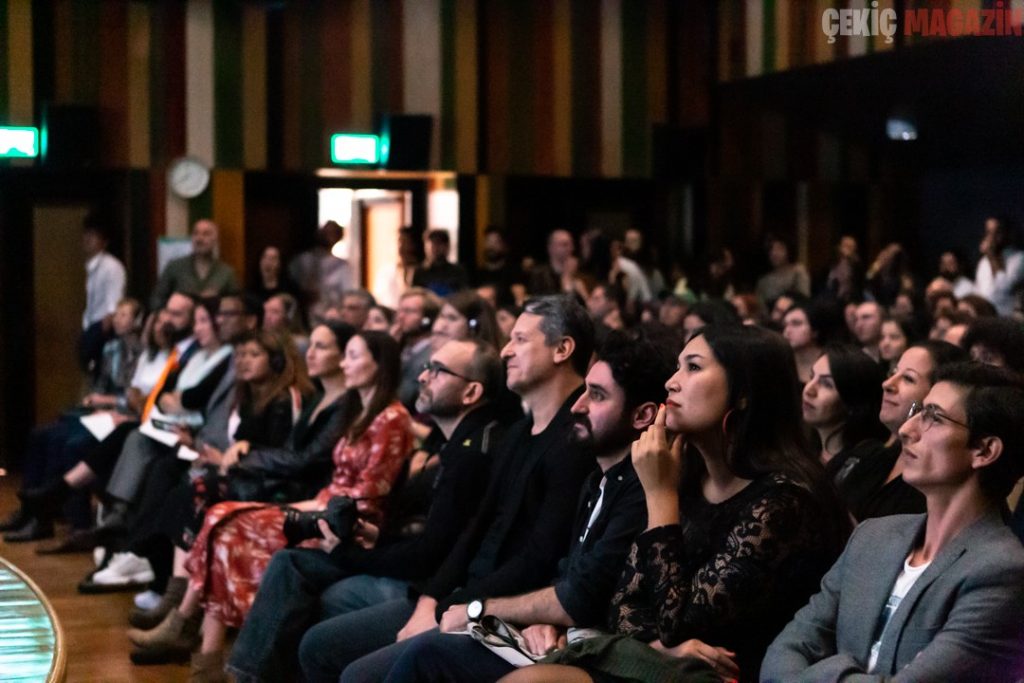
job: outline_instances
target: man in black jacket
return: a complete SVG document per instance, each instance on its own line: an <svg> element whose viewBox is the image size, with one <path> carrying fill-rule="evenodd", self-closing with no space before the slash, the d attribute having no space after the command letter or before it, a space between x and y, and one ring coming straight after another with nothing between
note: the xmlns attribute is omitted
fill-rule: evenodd
<svg viewBox="0 0 1024 683"><path fill-rule="evenodd" d="M477 598L517 594L547 585L566 549L573 521L576 494L594 467L593 459L581 449L567 446L573 425L570 409L581 393L581 379L588 366L593 346L593 326L584 308L567 297L553 296L530 300L517 321L502 356L506 362L507 386L521 397L529 415L512 427L496 457L491 479L474 523L463 533L441 567L425 585L417 599L402 598L322 622L308 631L300 645L300 659L307 681L334 680L353 661L396 641L402 641L437 627L440 616L450 606Z"/></svg>
<svg viewBox="0 0 1024 683"><path fill-rule="evenodd" d="M569 554L559 565L559 575L550 586L518 596L480 599L470 604L451 606L441 619L441 631L422 634L413 639L392 665L387 680L495 682L515 667L471 638L450 635L464 631L468 623L489 615L525 627L523 634L531 652L541 656L557 646L569 627L604 628L608 605L632 543L646 525L646 501L630 457L630 445L654 420L660 403L666 399L665 383L675 368L674 344L661 343L644 333L630 334L613 331L597 354L597 360L586 376L586 390L573 407L574 423L573 439L595 456L601 471L593 473L581 493ZM364 659L384 657L385 649ZM362 659L348 669L359 670Z"/></svg>
<svg viewBox="0 0 1024 683"><path fill-rule="evenodd" d="M303 632L318 618L319 606L325 590L331 593L327 615L339 614L407 595L409 582L430 577L474 514L487 481L493 442L500 438L493 399L501 389L503 374L500 360L494 348L477 340L451 341L435 352L420 375L419 410L433 418L437 427L430 440L437 444L427 452L438 454L430 506L422 534L389 539L373 525L359 521L355 544L340 544L325 523L321 523L324 549L287 549L275 554L263 578L253 606L233 648L229 665L239 679L284 680L294 669L294 655Z"/></svg>

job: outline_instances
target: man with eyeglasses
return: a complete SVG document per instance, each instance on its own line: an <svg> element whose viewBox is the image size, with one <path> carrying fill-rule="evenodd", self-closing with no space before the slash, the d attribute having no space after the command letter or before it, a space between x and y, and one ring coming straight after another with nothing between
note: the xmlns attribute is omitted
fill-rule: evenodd
<svg viewBox="0 0 1024 683"><path fill-rule="evenodd" d="M378 670L361 671L359 665L379 655L389 657L419 634L435 630L448 608L485 597L516 595L548 585L569 545L579 489L595 467L592 455L570 441L573 425L571 409L582 392L582 378L588 368L594 345L594 327L585 309L571 297L558 295L533 298L526 303L501 354L506 366L506 386L524 402L526 416L511 426L495 454L493 470L476 517L417 595L326 620L310 629L300 642L299 656L306 681L336 680L344 669L345 680L376 680L382 676Z"/></svg>
<svg viewBox="0 0 1024 683"><path fill-rule="evenodd" d="M287 680L296 669L295 656L301 635L317 621L396 600L406 600L411 584L431 576L474 515L487 483L491 452L503 431L496 418L495 398L505 379L496 350L480 340L449 341L420 366L418 410L432 419L436 427L422 449L427 455L425 463L414 463L401 490L389 502L389 523L383 530L361 520L355 530L355 543L341 544L325 524L320 526L325 538L320 549L287 549L275 554L263 578L252 609L234 645L229 666L239 680ZM350 637L358 639L365 635L355 632Z"/></svg>
<svg viewBox="0 0 1024 683"><path fill-rule="evenodd" d="M1007 371L977 363L960 363L941 368L926 398L912 405L909 418L899 429L904 480L924 495L928 512L920 515L898 515L870 520L857 527L843 554L823 579L821 589L770 646L761 668L761 681L1019 681L1024 673L1024 549L1005 523L1006 496L1024 473L1024 388L1018 378Z"/></svg>

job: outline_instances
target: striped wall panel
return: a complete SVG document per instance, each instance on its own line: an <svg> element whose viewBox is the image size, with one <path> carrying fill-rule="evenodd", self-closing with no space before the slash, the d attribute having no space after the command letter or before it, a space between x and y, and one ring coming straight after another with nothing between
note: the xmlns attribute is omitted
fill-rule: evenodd
<svg viewBox="0 0 1024 683"><path fill-rule="evenodd" d="M188 152L219 169L313 169L329 163L329 135L338 131L372 131L381 113L427 113L435 117L432 166L468 173L615 176L643 176L650 173L651 125L667 120L667 8L672 0L555 0L524 3L516 0L288 0L276 4L241 0L0 0L0 122L35 122L43 103L91 105L102 109L104 166L162 171L173 158ZM167 219L175 224L198 209L178 206ZM33 31L33 16L45 18L45 27ZM46 73L33 73L43 63Z"/></svg>

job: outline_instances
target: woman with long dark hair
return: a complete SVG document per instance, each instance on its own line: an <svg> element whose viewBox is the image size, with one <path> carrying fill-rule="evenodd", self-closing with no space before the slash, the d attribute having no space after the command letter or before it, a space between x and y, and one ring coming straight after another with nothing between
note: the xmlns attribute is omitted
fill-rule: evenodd
<svg viewBox="0 0 1024 683"><path fill-rule="evenodd" d="M346 377L348 406L342 437L333 450L334 470L330 481L314 498L289 505L290 509L306 512L324 510L331 498L346 495L358 501L359 514L379 524L383 513L382 504L412 447L408 413L396 398L400 369L398 344L388 334L365 330L349 339L341 365ZM201 607L205 608L201 652L193 657L193 680L221 680L225 629L240 626L254 599L259 582L272 554L288 544L282 530L287 510L279 506L256 503L227 502L217 504L208 510L202 529L194 543L186 565L190 575L188 589L180 607L159 628L181 633L187 620L196 618Z"/></svg>
<svg viewBox="0 0 1024 683"><path fill-rule="evenodd" d="M881 404L880 385L884 377L881 367L859 348L851 345L834 345L828 347L813 365L810 379L804 387L802 398L803 421L815 432L820 449L819 459L825 467L826 473L837 487L861 457L870 457L883 448L889 433L877 418Z"/></svg>
<svg viewBox="0 0 1024 683"><path fill-rule="evenodd" d="M583 640L559 652L554 660L579 666L583 671L526 667L511 675L508 680L591 680L590 673L600 674L600 680L654 680L682 665L676 657L698 657L728 677L756 681L759 663L770 641L817 588L819 580L841 551L849 526L804 439L797 396L779 389L796 385L795 368L789 348L776 334L755 327L729 327L700 329L688 342L679 357L679 369L667 382L668 397L654 424L633 444L632 459L646 497L649 526L635 541L611 605L608 627L621 635Z"/></svg>

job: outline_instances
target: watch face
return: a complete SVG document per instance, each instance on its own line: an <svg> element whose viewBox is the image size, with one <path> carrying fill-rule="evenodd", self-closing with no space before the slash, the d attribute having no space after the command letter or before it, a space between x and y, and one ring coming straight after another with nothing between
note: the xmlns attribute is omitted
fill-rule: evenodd
<svg viewBox="0 0 1024 683"><path fill-rule="evenodd" d="M184 157L173 162L168 170L168 180L171 190L180 197L188 199L196 197L206 189L210 178L210 171L201 161L188 157Z"/></svg>
<svg viewBox="0 0 1024 683"><path fill-rule="evenodd" d="M483 612L483 603L479 600L473 600L467 607L467 615L469 619L474 621L479 620Z"/></svg>

